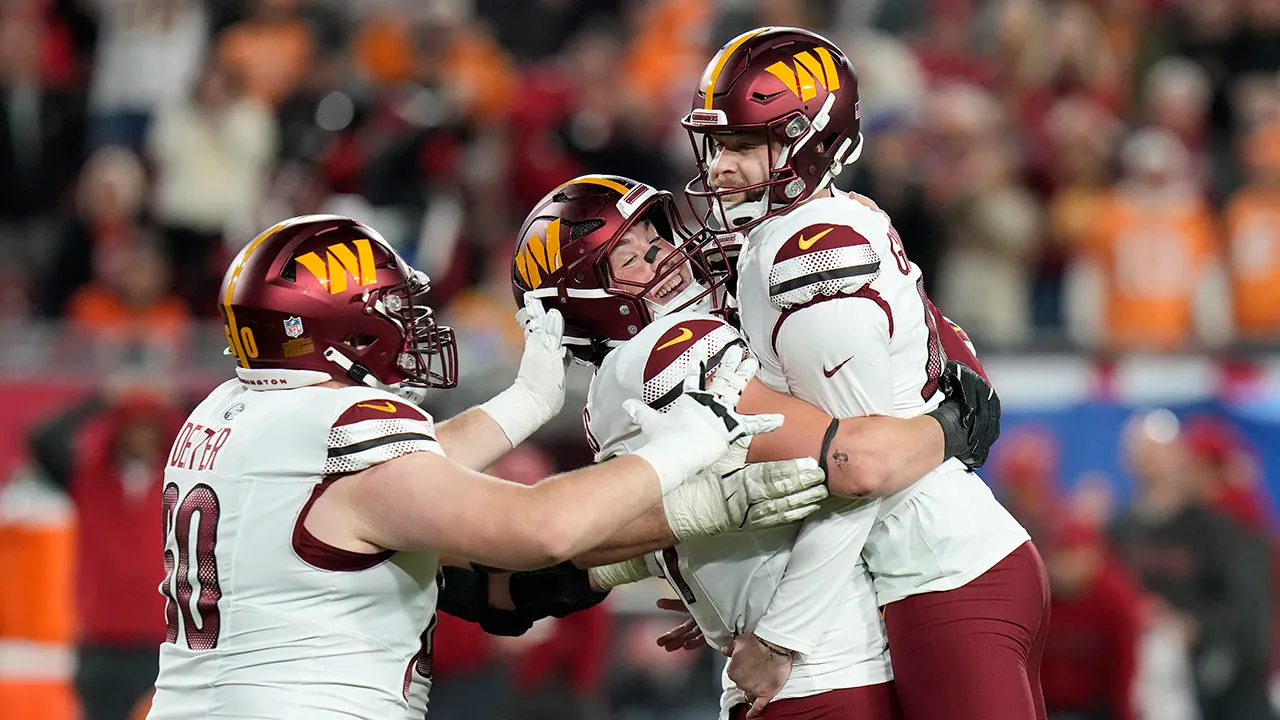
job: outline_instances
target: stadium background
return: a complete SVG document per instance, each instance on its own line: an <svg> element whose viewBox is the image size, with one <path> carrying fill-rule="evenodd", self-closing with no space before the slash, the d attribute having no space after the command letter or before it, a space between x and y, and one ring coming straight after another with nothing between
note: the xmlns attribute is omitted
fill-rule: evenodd
<svg viewBox="0 0 1280 720"><path fill-rule="evenodd" d="M435 282L435 307L460 334L462 387L429 400L444 417L506 386L520 352L508 277L514 232L528 207L557 183L583 172L617 173L676 190L692 175L689 142L677 125L704 62L728 37L763 23L818 29L848 51L860 75L866 153L839 185L868 193L891 213L936 302L971 334L1006 404L1005 433L984 475L1038 539L1058 589L1045 683L1054 718L1175 720L1266 717L1247 699L1268 693L1276 498L1280 465L1280 0L0 0L0 592L0 719L78 718L75 688L95 693L83 650L118 647L144 657L156 644L159 566L158 456L167 453L166 422L229 372L213 299L225 263L256 231L292 214L346 213L374 225ZM537 628L522 640L492 640L446 618L439 631L431 718L709 718L715 713L717 659L712 652L664 654L651 639L679 621L652 608L660 587L619 590L602 609ZM494 471L522 482L587 461L576 410L587 377L578 371L564 415ZM1172 504L1202 520L1168 533L1145 509ZM114 506L94 499L112 482L126 487ZM1135 412L1169 407L1183 423ZM96 668L99 685L129 663Z"/></svg>

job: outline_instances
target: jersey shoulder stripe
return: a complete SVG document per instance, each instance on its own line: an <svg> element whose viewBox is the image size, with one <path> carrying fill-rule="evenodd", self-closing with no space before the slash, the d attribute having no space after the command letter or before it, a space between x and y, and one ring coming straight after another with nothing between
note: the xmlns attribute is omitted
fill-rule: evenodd
<svg viewBox="0 0 1280 720"><path fill-rule="evenodd" d="M350 402L329 429L324 474L329 475L359 472L373 466L413 452L432 452L443 454L443 450L437 441L433 420L428 414L411 404L381 393L377 396L356 399Z"/></svg>
<svg viewBox="0 0 1280 720"><path fill-rule="evenodd" d="M768 281L770 298L774 304L784 308L807 302L818 296L830 296L849 293L872 282L879 275L880 258L866 237L849 225L823 222L808 225L793 233L777 249L769 269Z"/></svg>
<svg viewBox="0 0 1280 720"><path fill-rule="evenodd" d="M648 353L643 370L642 401L660 411L681 395L685 378L701 364L709 374L717 367L726 350L735 344L747 347L738 331L722 319L700 314L680 315L662 318L669 326L660 332Z"/></svg>

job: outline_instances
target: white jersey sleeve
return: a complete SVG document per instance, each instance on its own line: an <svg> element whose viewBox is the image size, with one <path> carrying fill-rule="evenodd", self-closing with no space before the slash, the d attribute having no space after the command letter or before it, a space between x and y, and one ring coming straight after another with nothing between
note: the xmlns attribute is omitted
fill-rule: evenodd
<svg viewBox="0 0 1280 720"><path fill-rule="evenodd" d="M779 348L803 347L805 352L789 354L783 372L789 391L796 395L796 388L805 388L806 399L821 407L833 417L856 417L875 414L892 415L894 411L893 368L889 351L890 327L887 314L875 296L858 294L827 299L795 310L780 319L777 336Z"/></svg>

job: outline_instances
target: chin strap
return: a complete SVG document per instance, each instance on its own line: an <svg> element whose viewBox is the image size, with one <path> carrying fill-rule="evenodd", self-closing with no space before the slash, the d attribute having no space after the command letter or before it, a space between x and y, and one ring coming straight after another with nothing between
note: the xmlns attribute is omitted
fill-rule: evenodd
<svg viewBox="0 0 1280 720"><path fill-rule="evenodd" d="M372 388L395 392L395 390L377 380L364 366L351 360L333 347L325 348L323 355L326 359L342 368L348 377L354 381Z"/></svg>

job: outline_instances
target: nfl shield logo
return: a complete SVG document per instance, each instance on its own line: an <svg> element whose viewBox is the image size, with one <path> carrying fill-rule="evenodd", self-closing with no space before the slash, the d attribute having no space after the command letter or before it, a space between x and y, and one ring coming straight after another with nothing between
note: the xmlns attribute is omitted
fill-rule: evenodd
<svg viewBox="0 0 1280 720"><path fill-rule="evenodd" d="M284 328L287 335L292 338L296 338L302 335L304 331L302 321L300 317L295 316L287 318L283 322Z"/></svg>

